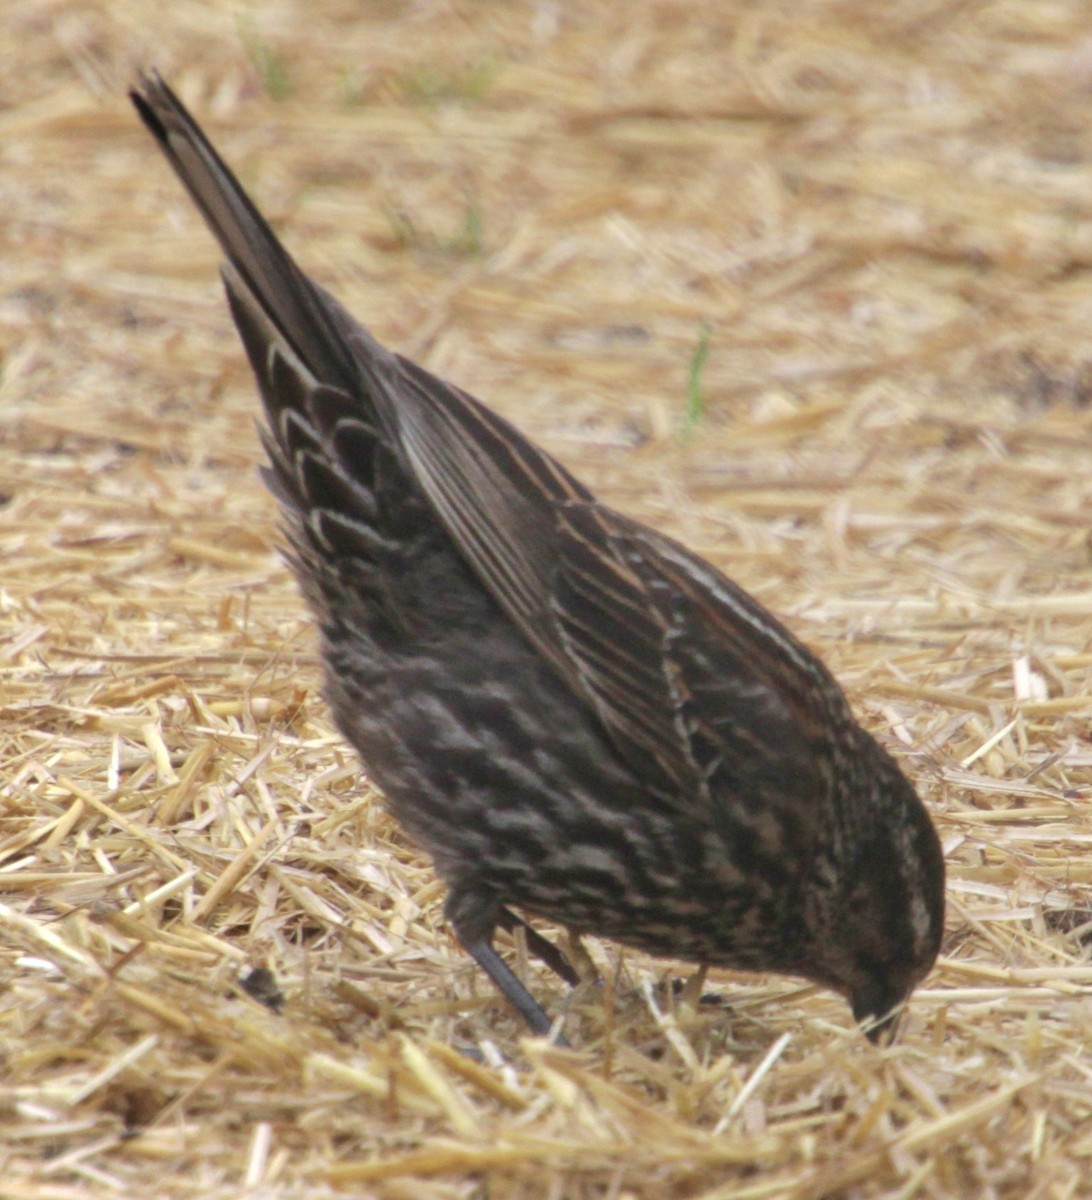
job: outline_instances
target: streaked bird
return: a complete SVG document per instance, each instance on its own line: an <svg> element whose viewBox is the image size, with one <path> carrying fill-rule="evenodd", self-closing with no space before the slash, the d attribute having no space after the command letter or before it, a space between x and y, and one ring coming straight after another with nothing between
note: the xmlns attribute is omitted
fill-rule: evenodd
<svg viewBox="0 0 1092 1200"><path fill-rule="evenodd" d="M682 545L602 504L561 465L473 397L381 345L296 265L181 102L157 75L149 75L131 93L136 108L223 248L226 297L258 383L265 412L266 480L282 506L290 547L287 555L320 630L327 696L334 718L405 831L429 854L448 889L445 912L457 937L536 1033L549 1032L551 1020L493 947L495 928L524 926L531 949L570 983L578 977L563 955L518 915L536 916L658 955L724 967L798 975L841 992L875 1039L936 960L943 927L944 865L938 838L924 806L890 755L856 722L839 687L823 664L752 597Z"/></svg>

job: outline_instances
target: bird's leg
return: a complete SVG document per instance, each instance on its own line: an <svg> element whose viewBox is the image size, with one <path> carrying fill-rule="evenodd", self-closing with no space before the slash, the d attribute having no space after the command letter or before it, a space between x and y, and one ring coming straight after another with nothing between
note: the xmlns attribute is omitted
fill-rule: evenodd
<svg viewBox="0 0 1092 1200"><path fill-rule="evenodd" d="M565 956L563 952L520 917L502 906L497 913L497 924L510 933L519 928L523 930L528 949L567 984L574 987L582 982L581 977Z"/></svg>
<svg viewBox="0 0 1092 1200"><path fill-rule="evenodd" d="M548 1035L552 1028L551 1020L526 987L491 946L493 932L498 922L510 929L518 919L497 905L494 899L468 888L456 885L450 890L445 906L445 914L459 941L483 969L504 996L536 1035ZM560 954L545 939L541 939L554 954Z"/></svg>
<svg viewBox="0 0 1092 1200"><path fill-rule="evenodd" d="M525 986L488 942L480 941L472 943L463 941L463 945L490 977L496 986L524 1020L535 1035L548 1035L552 1028L551 1020Z"/></svg>

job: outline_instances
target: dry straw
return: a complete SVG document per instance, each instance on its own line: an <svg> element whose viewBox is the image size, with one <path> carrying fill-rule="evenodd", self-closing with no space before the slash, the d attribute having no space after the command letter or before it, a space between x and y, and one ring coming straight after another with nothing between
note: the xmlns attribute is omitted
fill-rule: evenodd
<svg viewBox="0 0 1092 1200"><path fill-rule="evenodd" d="M104 1197L658 1198L983 1197L1055 1200L1086 1195L1092 1162L1091 721L1092 284L1092 20L1084 3L723 3L270 3L255 7L25 0L0 12L0 707L0 1195L52 1200ZM949 937L892 1050L876 1051L851 1026L841 1000L783 978L709 974L724 1006L698 1005L664 985L687 969L589 944L605 983L569 994L510 946L552 1012L565 1012L574 1053L532 1044L445 932L434 874L386 817L317 696L313 635L276 551L274 508L256 479L255 396L215 284L215 250L122 98L134 67L156 63L195 108L305 263L382 336L496 404L614 503L704 551L787 619L837 670L870 728L895 749L936 814L950 861ZM239 982L256 966L271 970L279 1013L246 996Z"/></svg>

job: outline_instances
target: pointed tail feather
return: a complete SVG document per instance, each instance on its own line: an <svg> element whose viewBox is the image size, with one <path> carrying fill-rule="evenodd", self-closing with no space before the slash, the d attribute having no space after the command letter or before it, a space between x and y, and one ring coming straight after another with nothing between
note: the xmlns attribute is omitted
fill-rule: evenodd
<svg viewBox="0 0 1092 1200"><path fill-rule="evenodd" d="M351 355L332 323L322 296L300 270L178 97L156 73L142 75L129 94L138 112L218 240L233 269L227 280L229 289L241 283L284 340L318 382L349 389L356 375Z"/></svg>

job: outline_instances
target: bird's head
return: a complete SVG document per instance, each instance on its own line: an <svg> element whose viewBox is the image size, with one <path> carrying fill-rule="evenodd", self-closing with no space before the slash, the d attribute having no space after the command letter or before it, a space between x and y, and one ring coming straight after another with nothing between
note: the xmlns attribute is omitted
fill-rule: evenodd
<svg viewBox="0 0 1092 1200"><path fill-rule="evenodd" d="M943 935L945 871L942 850L935 828L922 802L889 755L868 738L866 772L855 772L859 795L847 809L846 827L837 841L842 851L837 867L829 872L837 898L826 912L827 936L823 938L822 969L815 975L847 997L856 1020L864 1025L866 1034L873 1042L890 1041L896 1030L901 1007L935 963Z"/></svg>

